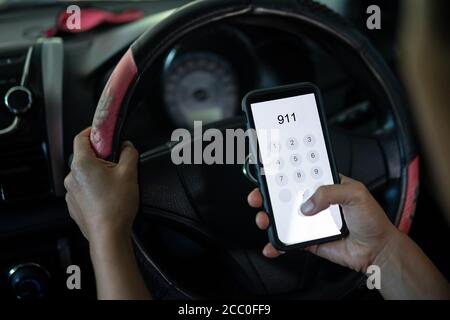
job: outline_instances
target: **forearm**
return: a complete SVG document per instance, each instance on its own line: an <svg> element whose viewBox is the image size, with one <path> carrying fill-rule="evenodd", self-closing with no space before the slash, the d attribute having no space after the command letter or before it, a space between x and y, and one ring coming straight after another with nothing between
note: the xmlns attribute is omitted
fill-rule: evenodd
<svg viewBox="0 0 450 320"><path fill-rule="evenodd" d="M373 264L378 265L381 271L381 293L385 299L450 299L450 287L448 282L424 253L411 239L399 232L385 247L377 257Z"/></svg>
<svg viewBox="0 0 450 320"><path fill-rule="evenodd" d="M132 244L131 236L127 235L119 236L107 236L92 242L90 246L90 251L96 278L97 292L98 299L115 300L133 300L150 299L151 295L145 286L144 281L140 273L135 257Z"/></svg>

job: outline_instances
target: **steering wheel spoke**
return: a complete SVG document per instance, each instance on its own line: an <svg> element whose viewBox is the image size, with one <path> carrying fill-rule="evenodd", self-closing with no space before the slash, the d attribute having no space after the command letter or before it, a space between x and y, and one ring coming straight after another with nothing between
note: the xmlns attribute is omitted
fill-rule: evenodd
<svg viewBox="0 0 450 320"><path fill-rule="evenodd" d="M362 182L371 190L376 189L384 184L388 180L388 176L384 151L381 146L377 138L366 137L362 137L336 130L330 132L337 165L340 173Z"/></svg>
<svg viewBox="0 0 450 320"><path fill-rule="evenodd" d="M187 195L178 173L178 169L172 162L170 156L170 148L165 145L161 147L144 153L140 156L139 171L139 182L141 207L144 214L159 216L160 219L165 219L173 221L190 221L194 223L199 223L199 219Z"/></svg>

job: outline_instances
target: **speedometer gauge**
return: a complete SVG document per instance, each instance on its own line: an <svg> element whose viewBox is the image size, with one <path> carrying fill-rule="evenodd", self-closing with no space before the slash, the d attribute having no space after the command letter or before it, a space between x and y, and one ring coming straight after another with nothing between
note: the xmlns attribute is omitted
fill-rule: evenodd
<svg viewBox="0 0 450 320"><path fill-rule="evenodd" d="M164 99L169 113L176 126L193 128L193 121L203 121L204 124L232 117L236 112L238 105L238 89L235 76L229 64L219 56L208 53L199 52L186 54L174 59L169 65L166 70L164 78Z"/></svg>

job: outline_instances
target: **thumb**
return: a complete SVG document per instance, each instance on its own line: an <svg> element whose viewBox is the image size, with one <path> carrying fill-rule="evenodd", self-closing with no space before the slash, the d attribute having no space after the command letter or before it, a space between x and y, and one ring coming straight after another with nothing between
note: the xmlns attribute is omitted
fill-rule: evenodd
<svg viewBox="0 0 450 320"><path fill-rule="evenodd" d="M93 149L92 148L90 140L91 129L90 127L85 129L75 136L73 144L73 158L72 162L83 162L89 159L95 159L96 157Z"/></svg>
<svg viewBox="0 0 450 320"><path fill-rule="evenodd" d="M122 145L121 153L119 159L118 166L126 170L133 170L137 168L137 164L138 162L139 156L138 152L134 146L130 141L125 141Z"/></svg>
<svg viewBox="0 0 450 320"><path fill-rule="evenodd" d="M361 198L364 194L368 192L365 186L360 182L347 178L343 177L341 184L321 186L306 202L302 204L301 209L302 213L308 216L316 214L326 209L331 205L337 204L340 205L348 205Z"/></svg>

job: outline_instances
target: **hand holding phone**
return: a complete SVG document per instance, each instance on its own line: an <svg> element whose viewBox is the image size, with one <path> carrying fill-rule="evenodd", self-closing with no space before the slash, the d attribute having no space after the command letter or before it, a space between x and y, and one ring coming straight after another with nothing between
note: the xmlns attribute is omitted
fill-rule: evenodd
<svg viewBox="0 0 450 320"><path fill-rule="evenodd" d="M308 246L342 238L346 232L346 227L339 205L333 205L314 216L304 216L300 207L321 185L329 185L340 182L333 158L319 91L314 85L305 83L268 89L253 91L246 95L243 101L243 108L246 113L249 127L256 130L257 141L251 141L252 153L258 155L257 160L258 177L265 208L270 218L269 237L274 247L283 250Z"/></svg>
<svg viewBox="0 0 450 320"><path fill-rule="evenodd" d="M366 272L368 265L377 264L377 260L383 260L383 249L387 247L389 243L395 243L401 234L389 220L381 207L362 183L341 175L341 183L322 187L318 189L308 201L313 202L313 209L305 214L314 215L319 213L332 204L338 204L342 206L343 213L349 232L348 236L339 241L316 244L306 247L305 250L342 266L347 267L359 272ZM255 189L248 195L248 202L251 207L259 209L263 206L263 200L259 189ZM267 230L270 224L268 214L263 211L259 211L256 217L256 225L262 230ZM282 253L269 243L263 248L263 255L269 258L276 258Z"/></svg>

